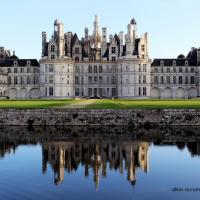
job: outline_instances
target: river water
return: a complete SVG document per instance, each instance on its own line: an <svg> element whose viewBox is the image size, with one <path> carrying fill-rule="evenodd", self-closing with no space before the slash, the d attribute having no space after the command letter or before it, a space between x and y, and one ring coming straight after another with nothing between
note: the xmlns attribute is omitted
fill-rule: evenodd
<svg viewBox="0 0 200 200"><path fill-rule="evenodd" d="M66 128L43 128L7 127L0 130L0 200L52 200L60 199L79 200L108 200L112 199L119 200L141 200L146 199L178 200L199 199L200 193L200 147L199 132L198 128L177 128L172 129L160 128L150 130L140 129L133 129L116 127L102 128L98 127Z"/></svg>

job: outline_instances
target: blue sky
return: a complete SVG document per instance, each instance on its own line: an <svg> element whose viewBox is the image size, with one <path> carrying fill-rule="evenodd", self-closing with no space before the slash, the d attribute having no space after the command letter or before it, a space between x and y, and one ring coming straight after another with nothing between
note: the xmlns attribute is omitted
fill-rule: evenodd
<svg viewBox="0 0 200 200"><path fill-rule="evenodd" d="M65 31L77 32L80 39L83 35L85 26L87 26L91 33L95 14L98 14L101 26L107 26L109 34L117 33L122 30L126 32L126 28L132 17L136 18L138 25L138 35L147 32L149 33L150 43L149 47L151 58L166 57L176 57L179 53L187 54L191 47L200 47L200 0L121 0L61 0L0 0L0 17L1 21L0 42L0 46L4 46L8 49L15 50L17 55L21 58L40 58L41 52L41 31L47 31L49 37L52 33L53 29L53 23L55 18L61 19L65 26Z"/></svg>

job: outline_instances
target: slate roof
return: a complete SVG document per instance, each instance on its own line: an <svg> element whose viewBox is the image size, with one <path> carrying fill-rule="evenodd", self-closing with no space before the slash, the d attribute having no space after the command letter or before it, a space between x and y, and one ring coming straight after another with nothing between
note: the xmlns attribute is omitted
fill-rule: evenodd
<svg viewBox="0 0 200 200"><path fill-rule="evenodd" d="M30 66L34 66L39 67L39 61L38 63L37 59L13 59L10 57L10 60L9 58L2 62L0 62L0 67L9 67L14 66L14 61L15 61L17 60L18 64L17 66L23 66L21 67L26 66L27 66L27 61L28 61L32 62L30 64Z"/></svg>
<svg viewBox="0 0 200 200"><path fill-rule="evenodd" d="M173 66L173 62L176 61L176 66L186 66L185 63L187 61L188 61L188 65L191 66L196 66L198 65L197 60L197 50L196 48L192 48L192 49L188 54L186 58L182 58L184 57L179 55L178 58L166 59L164 58L163 60L162 58L156 59L153 60L152 66L160 66L160 62L162 61L164 62L164 66Z"/></svg>
<svg viewBox="0 0 200 200"><path fill-rule="evenodd" d="M76 42L77 41L80 45L80 42L76 33L75 33L71 41L71 45L73 46Z"/></svg>
<svg viewBox="0 0 200 200"><path fill-rule="evenodd" d="M108 47L103 56L105 58L109 57L109 49Z"/></svg>

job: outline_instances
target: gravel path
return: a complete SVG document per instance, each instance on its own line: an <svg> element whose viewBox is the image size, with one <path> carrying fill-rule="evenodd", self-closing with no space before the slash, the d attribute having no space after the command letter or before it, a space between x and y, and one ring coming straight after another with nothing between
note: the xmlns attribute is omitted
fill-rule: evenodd
<svg viewBox="0 0 200 200"><path fill-rule="evenodd" d="M64 108L72 108L70 109L79 108L84 108L96 102L96 100L94 99L90 100L92 99L88 100L85 100L79 103L75 103L61 107Z"/></svg>

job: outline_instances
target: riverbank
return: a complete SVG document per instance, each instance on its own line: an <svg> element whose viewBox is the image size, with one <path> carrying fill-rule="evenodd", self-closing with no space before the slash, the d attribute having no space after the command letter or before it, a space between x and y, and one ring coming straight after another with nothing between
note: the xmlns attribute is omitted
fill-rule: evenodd
<svg viewBox="0 0 200 200"><path fill-rule="evenodd" d="M34 100L0 100L0 109L34 109L61 108L66 109L64 108L73 109L83 108L88 109L114 109L118 110L122 109L126 110L127 109L200 109L200 99L178 99L170 100L162 99L164 100L158 99L142 99L144 100L138 99L65 99L61 100L51 99L38 99Z"/></svg>
<svg viewBox="0 0 200 200"><path fill-rule="evenodd" d="M56 108L54 109L0 109L0 126L65 126L83 126L88 125L97 126L142 126L146 127L159 126L200 126L200 109L145 109L116 109L70 109Z"/></svg>

